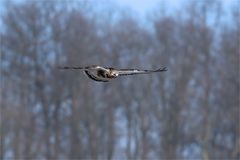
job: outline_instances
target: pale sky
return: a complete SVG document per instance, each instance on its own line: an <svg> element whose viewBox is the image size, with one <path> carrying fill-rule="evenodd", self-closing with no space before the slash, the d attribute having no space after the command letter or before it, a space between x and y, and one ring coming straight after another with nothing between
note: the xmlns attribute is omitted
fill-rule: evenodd
<svg viewBox="0 0 240 160"><path fill-rule="evenodd" d="M175 9L179 7L180 7L183 2L187 2L187 0L111 0L116 3L123 7L128 7L140 14L143 15L147 13L155 8L161 4L165 4L171 8L171 9ZM240 6L240 0L218 0L216 1L221 1L224 7L228 7L232 4L236 5L239 4ZM203 0L195 0L198 1L205 1ZM204 0L207 1L209 0Z"/></svg>
<svg viewBox="0 0 240 160"><path fill-rule="evenodd" d="M159 8L159 5L164 4L168 6L169 8L174 10L175 9L179 8L183 3L189 1L187 0L99 0L100 3L101 1L105 3L109 1L111 1L119 5L120 6L125 8L125 7L129 8L135 12L142 16L152 11L157 8ZM216 1L221 1L224 7L225 6L227 8L233 4L234 5L240 5L240 0L218 0ZM2 6L4 1L9 1L7 0L0 0L0 13L2 9L3 10ZM23 1L25 0L12 0L10 1L19 2ZM211 1L209 0L195 0L198 1ZM95 1L93 0L82 0L84 1ZM67 1L65 0L59 0L60 2L63 1ZM31 0L27 0L25 1L30 1ZM39 0L35 0L36 2ZM69 1L73 1L75 0L71 0ZM56 0L51 0L54 1Z"/></svg>
<svg viewBox="0 0 240 160"><path fill-rule="evenodd" d="M154 9L157 6L161 4L165 3L174 8L178 7L183 0L115 0L116 3L123 7L128 7L140 14L145 14L150 11Z"/></svg>

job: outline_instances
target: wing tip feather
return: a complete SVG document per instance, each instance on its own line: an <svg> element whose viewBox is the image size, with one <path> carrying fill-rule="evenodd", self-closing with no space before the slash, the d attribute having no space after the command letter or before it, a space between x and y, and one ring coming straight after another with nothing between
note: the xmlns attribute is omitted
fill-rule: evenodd
<svg viewBox="0 0 240 160"><path fill-rule="evenodd" d="M168 68L166 67L162 67L158 69L155 71L158 72L168 71Z"/></svg>

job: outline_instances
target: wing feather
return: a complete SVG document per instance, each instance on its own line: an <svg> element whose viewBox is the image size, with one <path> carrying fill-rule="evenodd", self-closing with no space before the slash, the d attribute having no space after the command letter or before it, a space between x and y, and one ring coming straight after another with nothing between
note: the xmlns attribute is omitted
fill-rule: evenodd
<svg viewBox="0 0 240 160"><path fill-rule="evenodd" d="M59 65L58 69L65 69L80 70L97 70L101 69L99 70L109 71L109 70L103 67L97 65L93 65L91 66L82 67L72 66L62 66L64 67L60 66Z"/></svg>
<svg viewBox="0 0 240 160"><path fill-rule="evenodd" d="M115 70L116 73L120 76L128 75L143 74L147 74L156 72L160 72L167 71L167 68L166 67L162 67L156 70L146 70L132 69L125 69Z"/></svg>

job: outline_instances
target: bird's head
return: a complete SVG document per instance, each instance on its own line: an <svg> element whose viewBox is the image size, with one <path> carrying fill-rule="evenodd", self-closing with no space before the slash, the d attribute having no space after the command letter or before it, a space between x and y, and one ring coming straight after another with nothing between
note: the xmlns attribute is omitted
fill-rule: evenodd
<svg viewBox="0 0 240 160"><path fill-rule="evenodd" d="M118 77L119 74L113 69L110 68L110 72L111 76L116 77Z"/></svg>
<svg viewBox="0 0 240 160"><path fill-rule="evenodd" d="M115 77L118 77L119 74L117 73L113 73L114 78Z"/></svg>

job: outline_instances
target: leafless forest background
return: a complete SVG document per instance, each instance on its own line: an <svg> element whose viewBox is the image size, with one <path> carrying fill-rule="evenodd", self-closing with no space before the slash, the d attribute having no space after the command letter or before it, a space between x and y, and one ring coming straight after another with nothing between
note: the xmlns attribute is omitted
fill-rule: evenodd
<svg viewBox="0 0 240 160"><path fill-rule="evenodd" d="M134 13L111 3L87 3L87 1L40 1L27 1L19 3L6 3L5 11L1 13L1 124L1 159L130 159L240 159L239 97L240 85L239 69L240 15L238 5L232 5L230 11L225 13L221 1L212 1L189 1L183 4L181 10L168 12L164 6L160 6L143 21L136 17ZM81 71L60 71L55 68L60 65L82 66L94 64L119 68L132 68L149 69L167 65L169 70L165 73L146 76L135 76L120 78L108 83L99 83L89 80Z"/></svg>

